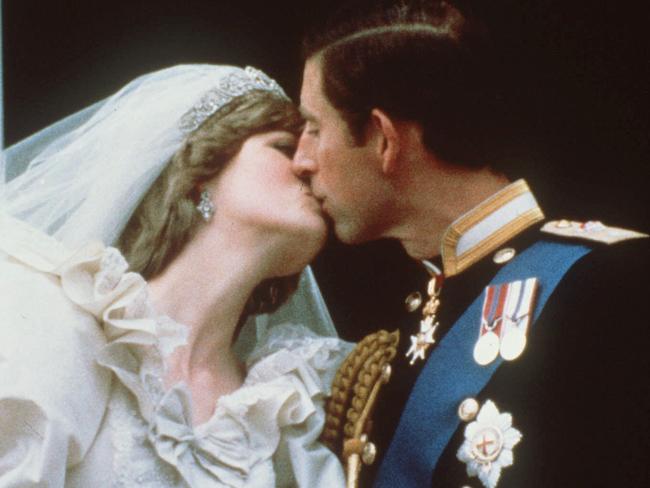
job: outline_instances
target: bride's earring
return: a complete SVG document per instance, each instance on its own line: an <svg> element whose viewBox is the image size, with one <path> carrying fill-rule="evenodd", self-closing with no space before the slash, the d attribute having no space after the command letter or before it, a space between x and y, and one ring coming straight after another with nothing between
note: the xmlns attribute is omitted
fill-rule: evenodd
<svg viewBox="0 0 650 488"><path fill-rule="evenodd" d="M199 203L196 208L202 216L203 220L207 222L211 219L215 212L215 207L210 198L210 193L206 190L202 190L200 195L200 199Z"/></svg>

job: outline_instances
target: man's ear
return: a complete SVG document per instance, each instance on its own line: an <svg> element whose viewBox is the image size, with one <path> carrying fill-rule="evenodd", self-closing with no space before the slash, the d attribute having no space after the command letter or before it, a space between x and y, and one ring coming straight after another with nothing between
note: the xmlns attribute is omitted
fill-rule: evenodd
<svg viewBox="0 0 650 488"><path fill-rule="evenodd" d="M401 143L399 130L391 117L380 109L376 108L371 110L371 124L376 136L377 145L377 149L382 162L382 171L386 174L390 174L397 168L398 158Z"/></svg>

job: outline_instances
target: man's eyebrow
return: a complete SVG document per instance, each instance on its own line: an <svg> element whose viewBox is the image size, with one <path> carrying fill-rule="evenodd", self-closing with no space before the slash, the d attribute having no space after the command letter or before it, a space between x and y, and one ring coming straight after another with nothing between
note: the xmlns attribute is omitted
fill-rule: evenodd
<svg viewBox="0 0 650 488"><path fill-rule="evenodd" d="M301 114L304 119L310 122L318 122L318 121L315 115L308 111L304 106L299 106L299 110Z"/></svg>

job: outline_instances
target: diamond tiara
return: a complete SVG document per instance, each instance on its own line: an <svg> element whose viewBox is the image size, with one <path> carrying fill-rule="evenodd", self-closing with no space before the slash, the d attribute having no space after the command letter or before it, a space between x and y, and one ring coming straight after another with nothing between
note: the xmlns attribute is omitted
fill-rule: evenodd
<svg viewBox="0 0 650 488"><path fill-rule="evenodd" d="M181 117L179 127L184 132L189 133L195 130L210 116L237 97L254 90L262 90L271 92L287 99L289 98L277 82L258 69L248 66L243 70L236 70L229 74L220 81L218 86L205 93L197 104Z"/></svg>

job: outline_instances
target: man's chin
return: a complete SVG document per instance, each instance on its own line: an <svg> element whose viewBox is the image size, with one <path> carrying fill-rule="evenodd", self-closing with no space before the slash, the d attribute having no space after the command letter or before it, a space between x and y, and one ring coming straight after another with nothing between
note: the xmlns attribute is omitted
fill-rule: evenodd
<svg viewBox="0 0 650 488"><path fill-rule="evenodd" d="M333 229L338 240L345 244L352 245L361 244L372 240L372 238L365 235L360 227L349 222L337 222L332 220Z"/></svg>
<svg viewBox="0 0 650 488"><path fill-rule="evenodd" d="M372 226L364 225L365 223L353 218L347 218L344 216L334 216L324 210L324 217L327 223L330 234L335 235L337 240L348 245L354 245L361 244L383 237L372 231Z"/></svg>

